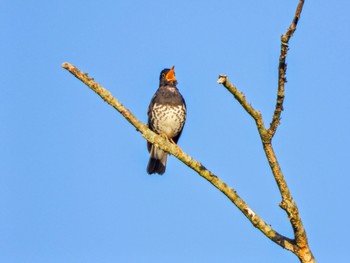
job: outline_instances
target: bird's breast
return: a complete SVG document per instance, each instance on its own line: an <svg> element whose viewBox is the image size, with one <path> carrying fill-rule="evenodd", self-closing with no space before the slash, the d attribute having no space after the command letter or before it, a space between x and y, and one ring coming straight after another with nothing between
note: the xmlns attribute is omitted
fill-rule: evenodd
<svg viewBox="0 0 350 263"><path fill-rule="evenodd" d="M172 138L178 135L182 129L184 125L186 118L186 109L184 105L169 105L159 104L155 103L152 110L151 115L151 123L152 127L155 132L160 133L166 134L168 138Z"/></svg>

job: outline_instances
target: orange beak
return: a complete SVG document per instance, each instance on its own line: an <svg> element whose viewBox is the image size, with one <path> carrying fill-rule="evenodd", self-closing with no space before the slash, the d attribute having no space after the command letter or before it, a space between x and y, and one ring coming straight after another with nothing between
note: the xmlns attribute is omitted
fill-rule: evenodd
<svg viewBox="0 0 350 263"><path fill-rule="evenodd" d="M174 66L173 66L166 75L167 76L165 76L168 81L176 81L174 69Z"/></svg>

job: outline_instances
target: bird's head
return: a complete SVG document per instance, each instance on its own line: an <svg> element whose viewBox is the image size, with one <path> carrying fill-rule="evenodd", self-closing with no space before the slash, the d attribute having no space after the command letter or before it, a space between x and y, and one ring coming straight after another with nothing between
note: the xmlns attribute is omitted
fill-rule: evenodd
<svg viewBox="0 0 350 263"><path fill-rule="evenodd" d="M168 84L176 84L177 82L175 76L174 66L170 69L165 69L161 71L160 76L160 83L161 85Z"/></svg>

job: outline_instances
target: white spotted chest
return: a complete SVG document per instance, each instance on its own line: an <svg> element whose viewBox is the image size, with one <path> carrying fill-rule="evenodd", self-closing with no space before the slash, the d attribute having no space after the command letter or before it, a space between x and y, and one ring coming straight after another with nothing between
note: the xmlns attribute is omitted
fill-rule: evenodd
<svg viewBox="0 0 350 263"><path fill-rule="evenodd" d="M170 138L177 136L182 129L185 122L186 114L186 108L182 105L175 106L173 105L162 105L155 103L152 112L152 119L154 120L153 127L156 132L166 134L167 137Z"/></svg>

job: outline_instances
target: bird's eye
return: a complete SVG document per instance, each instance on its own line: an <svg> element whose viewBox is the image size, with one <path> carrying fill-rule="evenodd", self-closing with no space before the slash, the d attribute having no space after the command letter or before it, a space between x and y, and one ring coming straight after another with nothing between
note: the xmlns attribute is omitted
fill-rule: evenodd
<svg viewBox="0 0 350 263"><path fill-rule="evenodd" d="M165 73L162 73L162 77L165 77Z"/></svg>

